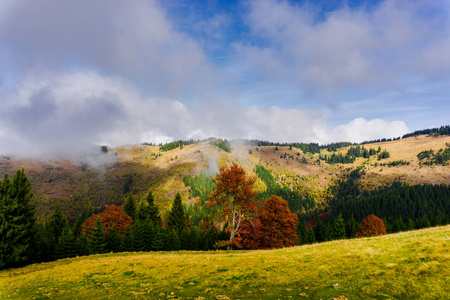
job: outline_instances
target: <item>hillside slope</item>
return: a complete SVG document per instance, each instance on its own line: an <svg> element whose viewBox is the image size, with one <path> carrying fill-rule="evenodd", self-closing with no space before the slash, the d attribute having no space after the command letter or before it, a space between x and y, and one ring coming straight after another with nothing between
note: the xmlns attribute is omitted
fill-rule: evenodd
<svg viewBox="0 0 450 300"><path fill-rule="evenodd" d="M99 207L105 204L121 204L130 192L140 201L149 191L153 191L157 203L163 211L169 209L174 195L179 191L185 200L190 199L189 188L184 185L183 179L185 175L198 175L203 170L208 170L208 175L214 175L223 164L234 162L238 163L251 173L256 165L260 164L271 171L278 181L312 198L319 203L326 197L327 189L331 184L358 167L363 167L363 176L361 181L366 189L372 189L380 185L396 180L412 184L450 184L450 165L422 165L417 157L420 152L431 149L436 152L440 149L445 149L450 142L450 136L433 136L423 135L393 141L363 145L367 148L382 149L390 152L390 158L378 160L376 155L368 159L358 158L352 164L328 164L319 159L319 154L304 153L298 148L266 146L257 147L239 144L234 144L231 153L227 153L206 141L163 152L157 146L131 146L109 149L109 154L99 154L95 157L75 160L53 159L28 159L11 156L0 156L0 176L6 173L12 174L22 167L31 181L37 205L37 215L40 222L47 220L56 202L60 202L64 212L73 221L77 215L85 211L90 203L93 207ZM389 162L404 161L407 165L388 166ZM337 149L336 154L346 154L349 147ZM331 154L323 149L322 154ZM264 183L259 186L264 189Z"/></svg>
<svg viewBox="0 0 450 300"><path fill-rule="evenodd" d="M300 299L304 298L315 299L447 299L450 294L450 243L449 238L450 226L445 226L372 238L345 240L274 250L244 251L230 252L226 251L129 253L96 255L31 265L23 268L0 271L0 299L42 299L47 298L70 299L213 299Z"/></svg>

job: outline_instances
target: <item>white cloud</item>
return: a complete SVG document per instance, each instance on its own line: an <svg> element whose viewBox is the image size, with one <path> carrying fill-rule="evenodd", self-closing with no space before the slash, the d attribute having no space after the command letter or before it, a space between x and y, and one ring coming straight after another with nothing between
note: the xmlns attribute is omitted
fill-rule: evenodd
<svg viewBox="0 0 450 300"><path fill-rule="evenodd" d="M8 151L40 154L49 152L52 154L81 151L95 143L106 143L112 145L118 145L141 142L142 134L160 127L168 134L179 135L186 117L186 112L182 103L172 100L145 96L132 85L117 78L106 78L92 72L69 74L57 74L42 78L28 77L19 84L16 90L5 98L1 115L0 127L7 131L9 137L2 139L4 143L2 152Z"/></svg>
<svg viewBox="0 0 450 300"><path fill-rule="evenodd" d="M168 19L162 6L155 0L146 1L140 0L129 2L114 0L91 1L87 0L73 1L46 0L41 2L18 0L3 7L6 11L0 15L0 53L7 53L1 59L0 64L14 61L14 71L20 75L31 71L36 72L70 69L92 69L128 78L151 90L170 95L177 95L180 91L199 90L212 84L216 72L208 60L198 42L188 35L176 30Z"/></svg>
<svg viewBox="0 0 450 300"><path fill-rule="evenodd" d="M367 120L363 118L357 118L346 124L340 125L330 131L332 134L329 139L334 142L345 141L354 142L358 142L374 140L385 138L395 138L403 136L405 134L410 132L405 123L400 121L394 121L390 122L382 119L377 119Z"/></svg>
<svg viewBox="0 0 450 300"><path fill-rule="evenodd" d="M399 85L411 78L438 78L443 81L450 76L450 5L442 6L442 12L427 14L427 10L441 8L439 1L385 1L370 9L344 7L326 14L320 20L315 6L301 6L289 1L250 1L244 21L251 31L247 33L234 23L240 17L229 12L216 12L192 25L189 20L179 23L190 27L184 30L173 24L164 7L164 2L139 0L128 2L117 0L44 1L6 0L0 2L0 105L0 153L47 154L82 151L94 144L124 145L145 142L162 143L177 139L218 137L227 138L255 138L273 141L326 143L341 141L359 142L374 139L400 136L408 131L404 122L387 120L399 120L397 111L409 104L410 97L394 107L389 106L401 96L391 97L380 105L379 101L358 104L362 99L349 100L336 97L334 91L343 90L350 95L354 86L376 90L378 85ZM337 104L332 114L326 114L324 109L314 110L309 95L317 95ZM338 112L346 116L341 125L334 127L329 125ZM227 58L218 62L206 56L203 48ZM240 33L249 40L230 39L231 33ZM243 105L249 103L259 104L250 108ZM394 110L395 115L386 115Z"/></svg>
<svg viewBox="0 0 450 300"><path fill-rule="evenodd" d="M450 77L448 54L450 50L450 30L449 7L443 5L438 1L384 1L370 9L361 8L351 9L346 6L325 14L324 19L317 18L318 13L313 6L301 6L284 0L267 0L265 1L250 1L249 6L248 23L252 31L263 42L254 44L242 42L234 48L245 57L240 61L252 69L258 70L270 78L280 76L297 84L305 89L317 89L340 90L352 87L372 86L396 84L413 74L429 78L437 75Z"/></svg>
<svg viewBox="0 0 450 300"><path fill-rule="evenodd" d="M149 97L128 82L117 78L105 77L93 72L79 72L72 74L57 74L40 78L30 77L23 80L14 91L5 97L2 111L0 113L0 153L32 154L36 155L71 154L80 152L91 148L93 144L107 144L115 146L145 142L162 143L178 139L202 139L210 137L235 138L254 138L273 141L326 143L345 140L353 142L402 135L408 131L404 122L389 122L377 119L373 120L356 119L347 124L332 128L327 125L328 121L327 116L319 112L303 109L282 109L276 106L265 109L254 107L247 110L231 105L224 104L212 98L205 98L201 105L185 105L178 101L166 98Z"/></svg>
<svg viewBox="0 0 450 300"><path fill-rule="evenodd" d="M256 107L252 107L247 113L249 130L248 137L258 139L283 142L308 141L322 141L326 139L324 135L326 132L325 117L319 113L305 110L295 109L281 109L278 107L271 107L267 109L260 109Z"/></svg>
<svg viewBox="0 0 450 300"><path fill-rule="evenodd" d="M385 138L390 138L399 137L410 132L404 122L396 121L391 122L380 119L367 120L363 118L358 118L334 128L329 126L327 117L321 113L307 110L293 109L281 109L277 107L262 110L254 107L247 112L248 119L249 137L272 141L287 142L316 142L323 144L346 141L351 142L360 142Z"/></svg>

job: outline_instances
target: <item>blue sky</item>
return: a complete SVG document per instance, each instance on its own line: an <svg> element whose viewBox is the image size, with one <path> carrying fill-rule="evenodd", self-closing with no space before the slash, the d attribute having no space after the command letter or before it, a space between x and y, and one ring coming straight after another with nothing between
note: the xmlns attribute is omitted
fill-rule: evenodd
<svg viewBox="0 0 450 300"><path fill-rule="evenodd" d="M360 142L366 140L399 136L415 130L449 124L450 66L450 1L291 1L281 0L237 1L139 0L126 2L117 0L44 1L4 0L0 2L0 101L3 108L0 113L0 153L37 153L79 151L93 144L125 145L146 142L165 142L178 139L218 137L225 138L252 138L268 140L329 143L340 141Z"/></svg>

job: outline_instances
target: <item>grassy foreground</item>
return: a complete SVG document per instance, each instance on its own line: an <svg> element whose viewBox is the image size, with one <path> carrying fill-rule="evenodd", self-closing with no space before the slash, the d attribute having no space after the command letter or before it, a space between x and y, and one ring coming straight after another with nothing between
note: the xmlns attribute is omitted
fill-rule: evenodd
<svg viewBox="0 0 450 300"><path fill-rule="evenodd" d="M261 299L363 299L450 299L450 226L445 226L373 238L338 241L278 250L229 252L225 251L203 252L129 253L97 255L31 265L23 268L0 271L0 299L135 299Z"/></svg>

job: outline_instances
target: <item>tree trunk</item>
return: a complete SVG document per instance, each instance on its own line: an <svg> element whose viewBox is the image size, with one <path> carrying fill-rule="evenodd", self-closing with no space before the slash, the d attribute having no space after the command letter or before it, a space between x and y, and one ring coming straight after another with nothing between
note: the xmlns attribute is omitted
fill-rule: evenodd
<svg viewBox="0 0 450 300"><path fill-rule="evenodd" d="M233 215L232 226L230 236L230 245L228 246L228 250L232 250L233 248L233 242L236 230L235 231L236 217L236 204L234 204L233 209Z"/></svg>

